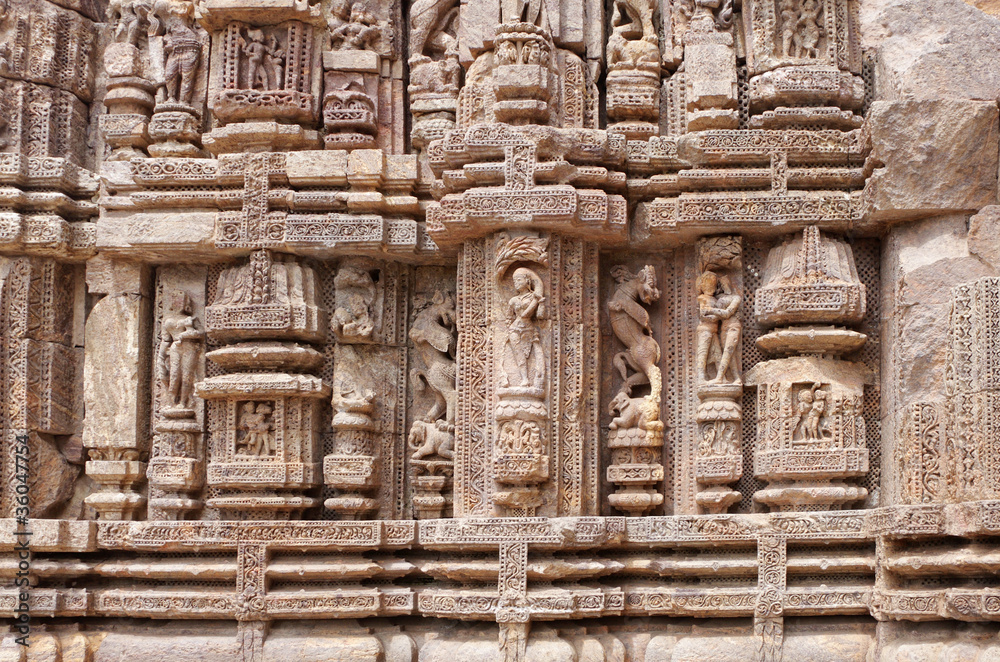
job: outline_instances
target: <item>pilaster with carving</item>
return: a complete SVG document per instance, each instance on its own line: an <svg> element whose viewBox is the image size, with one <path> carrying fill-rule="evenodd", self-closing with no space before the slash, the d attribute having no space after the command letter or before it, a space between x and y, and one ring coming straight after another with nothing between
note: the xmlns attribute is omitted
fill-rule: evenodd
<svg viewBox="0 0 1000 662"><path fill-rule="evenodd" d="M154 105L155 84L152 80L154 72L149 70L149 54L150 4L141 0L119 0L109 5L109 26L112 30L112 40L105 48L103 56L104 69L108 76L107 90L103 100L108 113L99 120L105 143L112 148L107 160L124 160L145 156L144 149L149 143L148 126L150 115Z"/></svg>
<svg viewBox="0 0 1000 662"><path fill-rule="evenodd" d="M402 79L398 64L401 59L402 35L398 34L401 18L399 3L387 3L370 0L341 0L332 3L326 16L328 43L324 44L322 117L325 131L324 142L326 148L348 150L377 147L389 152L400 152L403 146L399 115L402 109Z"/></svg>
<svg viewBox="0 0 1000 662"><path fill-rule="evenodd" d="M616 0L613 4L610 22L610 34L607 47L607 108L610 122L609 130L622 133L629 139L644 140L659 133L660 91L660 54L658 34L653 19L657 3L653 0Z"/></svg>
<svg viewBox="0 0 1000 662"><path fill-rule="evenodd" d="M868 468L868 453L862 409L863 388L871 379L870 371L862 363L836 358L860 350L867 336L839 325L859 324L865 309L865 288L858 278L849 244L822 234L816 226L806 228L801 239L788 240L770 251L761 288L756 292L755 315L759 325L773 330L757 338L757 345L766 353L785 357L757 363L747 376L747 383L757 387L757 445L754 456L754 473L770 484L754 495L755 500L777 510L833 508L865 499L867 490L844 481L866 475Z"/></svg>
<svg viewBox="0 0 1000 662"><path fill-rule="evenodd" d="M204 503L198 498L205 479L204 408L201 399L194 395L195 383L204 378L205 330L205 270L197 268L161 268L158 274L156 310L157 325L153 371L154 375L152 416L153 436L147 473L150 488L149 519L184 519L187 513L199 511Z"/></svg>
<svg viewBox="0 0 1000 662"><path fill-rule="evenodd" d="M337 492L325 500L325 507L347 518L382 518L399 516L404 510L404 450L408 441L405 427L407 374L406 328L411 274L406 265L369 258L345 258L339 261L334 278L334 306L329 325L335 339L333 387L333 452L324 457L324 483Z"/></svg>
<svg viewBox="0 0 1000 662"><path fill-rule="evenodd" d="M743 7L742 14L747 42L747 62L749 77L749 99L752 128L778 128L794 124L822 125L832 128L852 128L860 124L860 117L853 113L861 108L864 100L864 83L861 77L861 49L858 13L860 3L854 0L750 0Z"/></svg>
<svg viewBox="0 0 1000 662"><path fill-rule="evenodd" d="M410 373L410 388L414 389L415 395L427 408L412 422L407 439L415 489L413 500L413 513L417 519L441 517L452 503L452 480L454 469L454 444L457 402L456 377L457 330L454 293L437 288L430 298L420 297L415 301L415 315L408 332L415 355Z"/></svg>
<svg viewBox="0 0 1000 662"><path fill-rule="evenodd" d="M664 494L656 487L665 477L661 462L664 431L660 408L663 385L660 363L661 355L659 344L653 337L647 306L652 306L661 298L654 266L646 265L635 275L623 264L612 268L611 275L618 285L608 303L609 319L614 335L625 350L614 355L613 364L623 384L608 406L613 417L609 425L607 441L612 457L612 463L607 470L608 481L616 485L619 491L609 496L610 504L618 510L637 517L662 504Z"/></svg>
<svg viewBox="0 0 1000 662"><path fill-rule="evenodd" d="M148 66L157 85L155 109L149 124L150 145L148 149L151 157L182 157L193 158L205 156L201 146L201 135L205 117L205 103L210 55L210 42L208 33L197 23L198 4L191 0L154 0L147 12L149 27L149 53Z"/></svg>
<svg viewBox="0 0 1000 662"><path fill-rule="evenodd" d="M101 486L101 490L88 496L85 502L97 511L101 519L116 520L138 519L147 500L136 487L145 479L149 449L149 406L150 326L152 298L151 270L145 265L93 260L87 265L87 281L91 292L105 295L95 305L87 319L85 337L89 346L85 356L83 393L87 414L83 431L83 445L90 451L85 473Z"/></svg>
<svg viewBox="0 0 1000 662"><path fill-rule="evenodd" d="M741 372L742 308L745 304L742 282L742 245L739 236L722 236L703 239L698 243L699 261L699 275L695 284L698 308L698 324L696 334L695 363L699 404L696 415L697 441L695 472L700 489L695 499L701 509L710 513L724 512L741 498L731 485L742 476L741 426L743 385Z"/></svg>
<svg viewBox="0 0 1000 662"><path fill-rule="evenodd" d="M324 341L328 314L321 306L314 269L289 256L276 255L265 249L252 252L247 262L222 270L218 280L215 297L206 310L207 337L225 345L208 353L207 358L227 372L196 383L195 395L209 401L209 440L207 482L212 494L205 504L224 517L287 518L319 503L303 491L321 484L319 435L322 400L330 396L330 388L315 374L323 356L307 343Z"/></svg>

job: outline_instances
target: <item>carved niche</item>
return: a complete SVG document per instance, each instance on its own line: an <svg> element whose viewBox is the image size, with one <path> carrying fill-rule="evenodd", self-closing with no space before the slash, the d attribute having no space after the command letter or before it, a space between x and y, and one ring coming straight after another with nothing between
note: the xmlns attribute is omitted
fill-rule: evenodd
<svg viewBox="0 0 1000 662"><path fill-rule="evenodd" d="M317 125L322 84L321 65L325 26L319 6L299 2L279 14L267 11L268 3L258 0L234 4L218 0L208 0L204 3L202 23L212 34L212 53L208 100L217 125L204 139L206 147L214 153L238 151L266 151L270 149L315 149L321 145Z"/></svg>
<svg viewBox="0 0 1000 662"><path fill-rule="evenodd" d="M747 66L750 77L748 94L751 112L762 114L750 127L767 129L775 122L797 121L804 124L837 125L848 124L851 128L860 125L860 118L851 114L860 109L864 100L864 84L861 78L861 50L858 13L860 3L856 0L746 0L742 13L747 44Z"/></svg>
<svg viewBox="0 0 1000 662"><path fill-rule="evenodd" d="M740 494L729 486L742 476L743 457L740 445L743 385L740 366L741 362L742 312L744 301L742 286L742 244L739 237L723 236L703 239L698 244L699 272L695 285L698 307L698 325L696 330L695 365L699 405L696 413L697 437L696 479L701 487L695 500L705 512L724 512L740 499Z"/></svg>
<svg viewBox="0 0 1000 662"><path fill-rule="evenodd" d="M633 275L625 265L618 265L610 272L617 284L615 291L607 305L612 332L625 350L614 354L613 365L622 378L622 386L610 403L610 412L614 416L609 425L607 442L612 454L612 465L607 468L607 478L620 489L608 498L612 506L630 515L639 516L664 502L662 492L653 488L665 478L660 454L664 441L664 425L660 418L660 404L662 396L662 374L659 366L661 355L659 344L652 336L649 313L645 307L655 304L660 298L655 269L652 265L647 265ZM648 385L649 393L639 393L635 388Z"/></svg>
<svg viewBox="0 0 1000 662"><path fill-rule="evenodd" d="M201 157L201 131L204 118L204 99L208 85L209 37L205 30L197 24L195 3L190 0L155 0L147 14L149 29L149 66L158 89L156 105L149 125L150 145L148 150L153 157Z"/></svg>
<svg viewBox="0 0 1000 662"><path fill-rule="evenodd" d="M205 332L204 325L204 269L180 267L162 267L157 276L157 341L153 363L153 406L152 417L153 437L147 475L150 489L149 504L151 519L184 519L187 514L201 510L200 490L204 484L204 409L201 399L195 396L195 384L204 378Z"/></svg>
<svg viewBox="0 0 1000 662"><path fill-rule="evenodd" d="M405 473L407 366L406 336L410 279L410 271L404 265L365 257L347 257L338 262L333 280L333 311L329 325L336 342L333 348L332 447L324 458L325 507L344 519L393 518L408 509L403 486Z"/></svg>
<svg viewBox="0 0 1000 662"><path fill-rule="evenodd" d="M407 437L415 491L413 502L414 517L421 518L440 517L445 514L452 500L451 490L454 467L454 444L457 400L456 377L457 336L455 298L452 292L436 288L430 297L423 296L416 299L414 315L408 334L413 351L411 355L410 386L414 393L414 405L423 404L417 409Z"/></svg>

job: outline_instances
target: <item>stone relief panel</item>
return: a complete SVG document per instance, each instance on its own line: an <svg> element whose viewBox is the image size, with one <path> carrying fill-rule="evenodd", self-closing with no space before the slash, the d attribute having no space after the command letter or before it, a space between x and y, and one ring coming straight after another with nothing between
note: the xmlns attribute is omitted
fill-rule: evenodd
<svg viewBox="0 0 1000 662"><path fill-rule="evenodd" d="M1000 603L993 581L998 514L993 365L997 286L988 211L962 227L974 205L906 200L892 177L920 159L885 158L896 125L935 116L923 98L877 99L900 82L872 78L894 64L853 0L108 0L0 0L0 437L0 549L31 535L29 586L16 584L22 566L0 563L0 613L11 619L0 646L17 659L129 659L167 655L262 662L275 659L447 660L456 656L502 660L842 659L898 662L920 638L960 659L988 658ZM922 342L940 349L940 379L907 400L896 347ZM948 322L909 337L891 324L920 317L925 295ZM30 606L32 646L18 649L21 603ZM938 208L950 213L951 235L925 236ZM997 109L984 101L983 145L988 154ZM969 31L990 44L991 23ZM939 121L932 143L954 129Z"/></svg>

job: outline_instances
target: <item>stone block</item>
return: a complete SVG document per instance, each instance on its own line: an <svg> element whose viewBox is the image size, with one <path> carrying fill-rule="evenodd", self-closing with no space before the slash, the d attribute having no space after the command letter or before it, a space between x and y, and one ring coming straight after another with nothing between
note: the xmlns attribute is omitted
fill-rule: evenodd
<svg viewBox="0 0 1000 662"><path fill-rule="evenodd" d="M1000 149L997 102L946 99L932 100L907 99L900 101L879 101L873 104L867 118L872 144L871 158L878 164L866 186L875 218L908 219L957 211L974 211L997 201L998 153Z"/></svg>

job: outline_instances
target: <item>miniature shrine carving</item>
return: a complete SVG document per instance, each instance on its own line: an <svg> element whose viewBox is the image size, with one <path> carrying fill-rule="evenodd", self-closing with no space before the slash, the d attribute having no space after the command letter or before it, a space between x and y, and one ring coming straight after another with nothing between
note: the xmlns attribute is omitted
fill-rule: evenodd
<svg viewBox="0 0 1000 662"><path fill-rule="evenodd" d="M1000 553L1000 278L996 56L1000 26L987 2L821 0L0 0L0 549L0 661L229 660L711 662L933 662L1000 659Z"/></svg>

